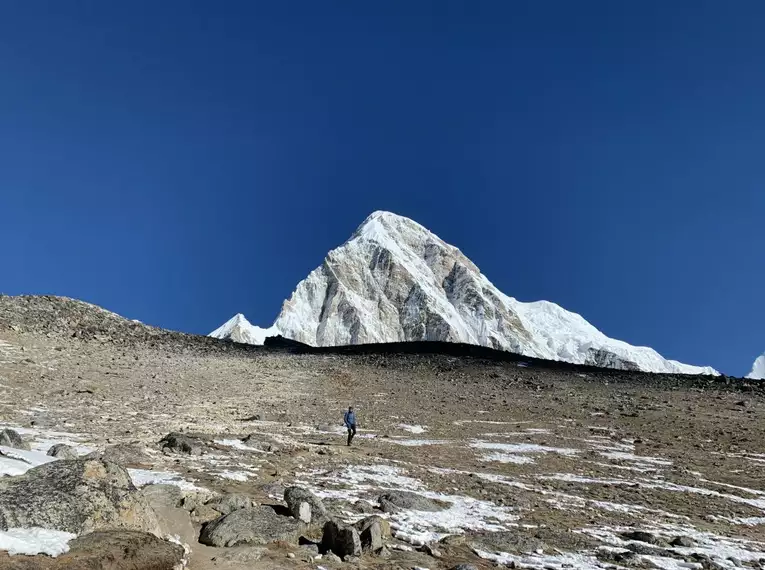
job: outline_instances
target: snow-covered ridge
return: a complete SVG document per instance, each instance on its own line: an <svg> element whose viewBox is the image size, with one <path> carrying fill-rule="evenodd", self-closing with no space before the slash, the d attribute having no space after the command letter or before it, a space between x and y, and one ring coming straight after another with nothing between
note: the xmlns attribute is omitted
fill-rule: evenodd
<svg viewBox="0 0 765 570"><path fill-rule="evenodd" d="M272 336L276 336L280 333L273 326L269 328L263 328L253 325L247 320L243 314L239 313L227 321L220 327L211 332L208 336L221 339L229 339L241 343L247 344L262 345L267 337Z"/></svg>
<svg viewBox="0 0 765 570"><path fill-rule="evenodd" d="M765 353L756 359L753 365L752 370L748 376L747 374L747 378L751 379L760 380L765 380Z"/></svg>
<svg viewBox="0 0 765 570"><path fill-rule="evenodd" d="M413 220L388 212L378 211L369 216L345 243L329 252L323 263L308 275L285 302L273 326L268 329L253 326L241 315L237 315L210 335L255 344L262 344L265 337L278 334L315 346L425 340L471 343L547 359L617 368L671 373L718 374L713 368L693 366L666 359L649 347L638 347L608 337L580 316L548 301L523 303L499 291L459 249L447 243Z"/></svg>

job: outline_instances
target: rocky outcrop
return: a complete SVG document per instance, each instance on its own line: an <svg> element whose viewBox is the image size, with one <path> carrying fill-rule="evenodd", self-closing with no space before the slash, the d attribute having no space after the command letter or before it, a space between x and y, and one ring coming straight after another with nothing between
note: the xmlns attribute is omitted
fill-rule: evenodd
<svg viewBox="0 0 765 570"><path fill-rule="evenodd" d="M301 527L295 519L277 514L271 507L261 506L236 510L206 524L203 528L199 538L200 543L211 546L228 547L242 544L263 545L277 541L282 541L296 544L300 536Z"/></svg>
<svg viewBox="0 0 765 570"><path fill-rule="evenodd" d="M289 510L293 517L307 524L322 525L329 520L326 509L320 499L309 491L301 487L296 486L292 486L285 489L284 494L284 500Z"/></svg>
<svg viewBox="0 0 765 570"><path fill-rule="evenodd" d="M29 470L22 476L0 479L0 529L38 527L80 534L107 528L120 528L158 533L158 524L154 511L136 491L126 470L115 464L98 460L77 459L51 462Z"/></svg>
<svg viewBox="0 0 765 570"><path fill-rule="evenodd" d="M8 557L0 551L0 568L7 570L94 570L98 569L119 570L174 570L183 567L185 552L182 546L161 539L151 534L137 531L123 530L108 530L86 534L69 542L69 552L54 558L43 556L18 556Z"/></svg>
<svg viewBox="0 0 765 570"><path fill-rule="evenodd" d="M14 429L2 429L0 432L0 445L17 449L30 450L30 447Z"/></svg>

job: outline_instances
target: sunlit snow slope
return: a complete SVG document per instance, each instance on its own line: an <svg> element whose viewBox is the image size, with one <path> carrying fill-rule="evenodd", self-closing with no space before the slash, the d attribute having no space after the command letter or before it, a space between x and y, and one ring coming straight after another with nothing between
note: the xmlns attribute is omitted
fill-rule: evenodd
<svg viewBox="0 0 765 570"><path fill-rule="evenodd" d="M281 313L271 329L254 328L240 314L211 334L219 338L254 338L259 345L263 337L277 334L316 346L423 340L432 340L478 344L536 357L624 369L695 374L718 374L713 368L692 366L665 359L651 348L634 346L605 336L582 317L548 301L523 303L500 292L459 249L446 243L422 226L407 218L387 212L375 212L365 220L348 241L328 254L323 263L300 282L291 297L284 302Z"/></svg>
<svg viewBox="0 0 765 570"><path fill-rule="evenodd" d="M755 360L752 370L747 377L750 379L765 380L765 353Z"/></svg>

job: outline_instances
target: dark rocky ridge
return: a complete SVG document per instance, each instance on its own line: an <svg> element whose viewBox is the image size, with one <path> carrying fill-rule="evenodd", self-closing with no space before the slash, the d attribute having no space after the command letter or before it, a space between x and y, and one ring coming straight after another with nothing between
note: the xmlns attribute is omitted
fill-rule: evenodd
<svg viewBox="0 0 765 570"><path fill-rule="evenodd" d="M435 366L460 367L459 361L490 363L524 363L534 368L555 371L582 373L595 382L607 378L648 385L765 393L765 382L727 376L664 374L601 367L540 359L470 344L428 341L365 344L330 347L314 347L283 337L269 337L263 346L248 345L205 336L172 331L130 320L92 304L66 297L28 295L14 296L0 295L0 328L7 327L16 332L71 337L125 346L147 345L174 352L197 351L203 354L216 353L258 354L281 353L321 355L336 355L358 359L375 366L410 366L414 363L428 362ZM592 361L605 364L601 355L594 354Z"/></svg>

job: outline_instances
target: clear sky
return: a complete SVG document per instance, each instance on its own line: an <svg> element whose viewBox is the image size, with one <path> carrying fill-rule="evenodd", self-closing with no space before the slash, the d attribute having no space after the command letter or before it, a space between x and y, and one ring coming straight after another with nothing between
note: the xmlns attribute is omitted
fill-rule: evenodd
<svg viewBox="0 0 765 570"><path fill-rule="evenodd" d="M294 286L374 210L383 209L411 217L463 250L502 291L523 300L549 299L579 313L610 336L656 348L665 356L742 375L765 346L765 3L760 0L515 1L188 1L5 1L0 8L0 287L7 294L52 293L84 299L146 323L205 334L239 311L256 324L269 325Z"/></svg>

